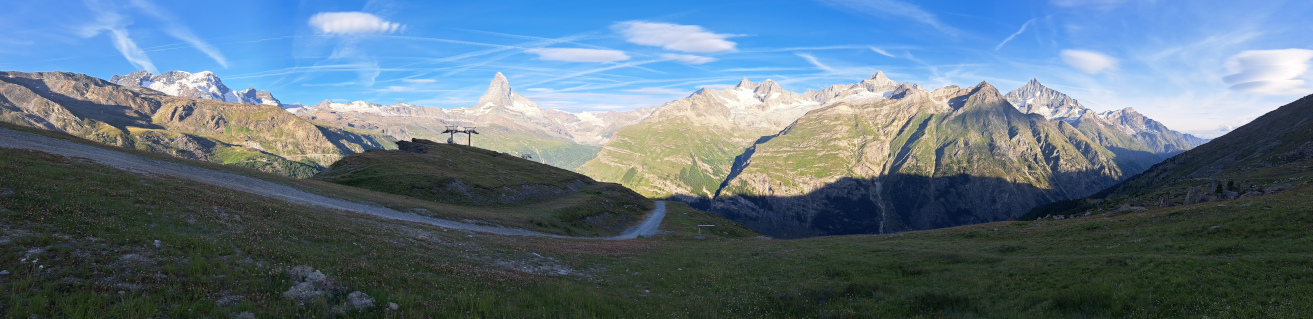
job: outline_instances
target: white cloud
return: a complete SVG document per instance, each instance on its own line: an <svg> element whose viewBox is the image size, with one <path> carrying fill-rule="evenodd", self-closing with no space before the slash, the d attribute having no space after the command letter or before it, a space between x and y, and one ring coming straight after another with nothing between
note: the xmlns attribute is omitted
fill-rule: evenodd
<svg viewBox="0 0 1313 319"><path fill-rule="evenodd" d="M372 14L361 12L322 12L316 14L309 19L308 24L315 29L318 33L351 35L356 34L376 34L393 33L404 29L404 25L397 23L390 22Z"/></svg>
<svg viewBox="0 0 1313 319"><path fill-rule="evenodd" d="M1230 85L1232 90L1268 95L1287 95L1306 94L1310 91L1304 79L1298 79L1309 70L1309 60L1313 58L1313 50L1301 49L1286 49L1282 50L1256 50L1244 51L1229 58L1225 64L1226 69L1233 74L1224 77L1223 80Z"/></svg>
<svg viewBox="0 0 1313 319"><path fill-rule="evenodd" d="M692 92L676 89L666 88L648 87L650 88L645 88L626 90L624 91L627 92L645 94L675 95L686 95Z"/></svg>
<svg viewBox="0 0 1313 319"><path fill-rule="evenodd" d="M835 69L818 61L818 59L813 56L809 54L801 53L794 53L798 56L801 57L810 63L817 68L831 73L835 72Z"/></svg>
<svg viewBox="0 0 1313 319"><path fill-rule="evenodd" d="M98 1L89 0L84 3L89 9L95 13L96 21L80 30L80 35L88 38L96 36L104 32L108 33L117 51L125 57L135 68L153 73L160 73L145 53L131 38L126 26L130 23L119 14L116 9L103 4Z"/></svg>
<svg viewBox="0 0 1313 319"><path fill-rule="evenodd" d="M1009 42L1017 36L1024 32L1035 20L1031 19L1024 23L1019 29L1019 30L1012 34L1001 42L995 47L995 51L1000 50L1005 44Z"/></svg>
<svg viewBox="0 0 1313 319"><path fill-rule="evenodd" d="M525 50L526 53L536 54L543 60L573 62L590 62L603 63L627 60L631 58L622 51L612 50L571 48L542 48Z"/></svg>
<svg viewBox="0 0 1313 319"><path fill-rule="evenodd" d="M661 58L666 59L677 61L684 63L698 65L704 64L716 61L716 59L709 57L693 55L681 54L674 54L669 53L665 54L661 54Z"/></svg>
<svg viewBox="0 0 1313 319"><path fill-rule="evenodd" d="M1062 50L1060 54L1061 59L1073 68L1085 73L1092 74L1098 74L1108 70L1116 69L1118 63L1117 59L1108 56L1099 52L1079 50Z"/></svg>
<svg viewBox="0 0 1313 319"><path fill-rule="evenodd" d="M703 53L734 51L737 43L725 40L734 35L713 33L695 25L682 25L666 23L658 23L639 21L627 21L614 24L612 28L626 37L627 42L641 45L658 46L668 50Z"/></svg>
<svg viewBox="0 0 1313 319"><path fill-rule="evenodd" d="M437 81L434 79L402 79L403 82L412 83L433 83Z"/></svg>
<svg viewBox="0 0 1313 319"><path fill-rule="evenodd" d="M902 17L928 25L942 32L951 36L956 36L960 31L947 25L938 20L936 16L912 4L894 0L816 0L828 5L841 8L850 11L854 11L879 18L884 18L890 16L897 16Z"/></svg>

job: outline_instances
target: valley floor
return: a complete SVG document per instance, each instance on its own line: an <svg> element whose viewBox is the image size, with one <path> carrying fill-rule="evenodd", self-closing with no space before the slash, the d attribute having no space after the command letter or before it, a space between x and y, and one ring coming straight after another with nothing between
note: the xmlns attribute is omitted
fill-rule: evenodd
<svg viewBox="0 0 1313 319"><path fill-rule="evenodd" d="M85 160L5 147L0 150L0 292L0 316L7 317L330 317L698 317L1304 317L1313 310L1313 211L1308 209L1313 190L1303 187L1275 195L1154 210L1056 220L1002 222L899 234L842 236L794 240L769 240L733 225L719 224L697 241L695 225L720 223L720 218L670 202L659 228L667 233L635 240L613 241L495 235L380 218L291 203L271 197L206 186L169 176L133 174ZM289 275L298 266L309 266L327 276L329 284L317 286L323 296L297 300L297 288L307 277ZM373 307L356 307L348 295L356 290L370 296Z"/></svg>

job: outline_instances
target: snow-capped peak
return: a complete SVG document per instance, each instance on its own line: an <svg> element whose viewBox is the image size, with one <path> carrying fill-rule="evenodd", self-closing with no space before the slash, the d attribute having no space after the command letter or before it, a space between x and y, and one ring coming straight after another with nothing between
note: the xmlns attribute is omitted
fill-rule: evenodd
<svg viewBox="0 0 1313 319"><path fill-rule="evenodd" d="M281 106L281 102L276 99L269 92L256 90L252 87L242 91L234 91L227 87L216 74L210 71L191 73L184 71L171 71L156 75L143 70L121 76L117 74L111 78L110 82L123 86L145 87L174 96L222 101L232 103L259 104Z"/></svg>
<svg viewBox="0 0 1313 319"><path fill-rule="evenodd" d="M1074 121L1089 110L1078 102L1067 95L1042 85L1037 79L1032 78L1027 84L1006 94L1005 98L1019 110L1025 113L1039 114L1050 120Z"/></svg>

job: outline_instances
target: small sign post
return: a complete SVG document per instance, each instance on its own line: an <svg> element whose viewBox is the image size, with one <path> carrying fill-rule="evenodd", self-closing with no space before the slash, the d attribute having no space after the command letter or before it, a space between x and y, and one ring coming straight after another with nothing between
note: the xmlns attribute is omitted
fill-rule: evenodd
<svg viewBox="0 0 1313 319"><path fill-rule="evenodd" d="M696 225L698 230L698 235L701 236L702 234L702 228L705 227L713 227L716 225Z"/></svg>

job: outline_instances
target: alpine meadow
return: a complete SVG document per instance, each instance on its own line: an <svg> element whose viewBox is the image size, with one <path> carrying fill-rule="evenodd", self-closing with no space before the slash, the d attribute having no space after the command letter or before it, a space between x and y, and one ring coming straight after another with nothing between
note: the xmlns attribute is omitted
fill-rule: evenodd
<svg viewBox="0 0 1313 319"><path fill-rule="evenodd" d="M1060 0L915 2L903 0L576 2L505 1L460 3L399 0L300 2L235 0L219 4L146 0L8 2L0 12L0 272L0 318L1306 318L1313 313L1313 48L1310 2Z"/></svg>

